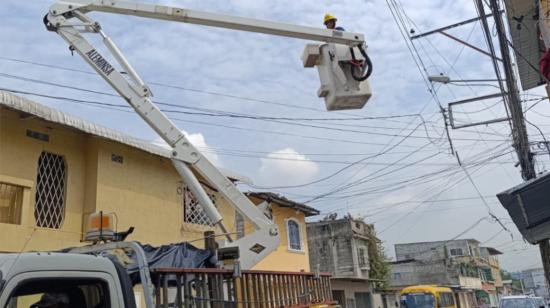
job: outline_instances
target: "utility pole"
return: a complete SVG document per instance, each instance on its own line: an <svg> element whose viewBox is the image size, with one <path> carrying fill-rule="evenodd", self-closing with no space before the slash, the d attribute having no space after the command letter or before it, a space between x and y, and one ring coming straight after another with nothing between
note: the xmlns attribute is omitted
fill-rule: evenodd
<svg viewBox="0 0 550 308"><path fill-rule="evenodd" d="M489 0L490 6L495 23L502 59L502 65L504 69L504 73L507 93L504 96L506 105L510 116L512 128L513 145L516 151L521 169L523 179L527 181L536 178L536 173L533 158L533 153L531 152L519 92L514 72L512 68L512 64L510 52L502 15L497 12L501 11L497 0ZM547 239L539 242L539 247L547 284L550 287L550 241ZM484 9L484 5L482 0L476 0L477 7L480 15L489 47L492 49L492 40ZM499 69L495 64L495 71L499 76ZM501 90L505 92L501 82Z"/></svg>

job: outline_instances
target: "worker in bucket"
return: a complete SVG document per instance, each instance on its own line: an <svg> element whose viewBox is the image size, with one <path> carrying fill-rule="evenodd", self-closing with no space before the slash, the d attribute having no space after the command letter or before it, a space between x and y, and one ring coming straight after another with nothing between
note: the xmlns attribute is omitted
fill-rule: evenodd
<svg viewBox="0 0 550 308"><path fill-rule="evenodd" d="M336 26L337 18L333 15L329 13L326 13L324 17L324 24L328 30L329 29L332 30L344 31L346 30L342 27Z"/></svg>

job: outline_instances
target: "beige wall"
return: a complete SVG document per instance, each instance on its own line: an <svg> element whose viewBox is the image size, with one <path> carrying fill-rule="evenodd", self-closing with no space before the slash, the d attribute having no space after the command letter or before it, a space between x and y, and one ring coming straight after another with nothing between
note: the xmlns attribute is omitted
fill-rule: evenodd
<svg viewBox="0 0 550 308"><path fill-rule="evenodd" d="M345 295L346 299L351 298L355 298L355 293L370 293L371 297L370 298L372 307L383 307L382 296L378 293L374 293L368 281L354 281L339 279L331 279L331 289L336 291L337 290L343 290Z"/></svg>
<svg viewBox="0 0 550 308"><path fill-rule="evenodd" d="M81 233L81 217L84 200L85 172L85 160L82 154L86 146L85 137L75 132L58 126L33 119L21 119L17 113L0 108L0 181L25 187L22 212L21 225L0 224L0 234L2 234L2 243L0 247L0 251L46 250L75 245L80 245ZM63 227L59 230L55 230L35 227L34 209L35 187L38 158L43 150L64 156L68 172L67 184L65 217ZM50 138L49 142L42 141L26 137L27 129L48 134Z"/></svg>
<svg viewBox="0 0 550 308"><path fill-rule="evenodd" d="M155 245L194 240L193 245L203 248L203 232L212 229L205 226L183 223L183 207L180 187L182 183L170 160L125 145L82 133L73 129L32 118L22 120L16 112L0 108L0 181L25 187L23 201L21 225L0 224L0 233L3 239L0 245L0 251L12 252L26 250L51 250L80 245L85 226L87 216L95 211L115 212L118 219L117 227L120 231L134 225L136 231L127 239ZM35 193L38 159L42 150L64 156L67 168L66 204L65 221L60 229L37 228L34 216ZM281 230L281 244L278 250L258 264L254 269L290 271L309 270L309 263L304 213L290 209L274 206L275 219ZM287 245L286 221L290 217L300 222L304 252L289 252ZM217 204L229 232L235 232L235 211L218 195ZM28 129L49 135L49 143L25 136ZM123 156L123 164L111 161L111 154ZM251 233L251 224L246 224L247 231Z"/></svg>
<svg viewBox="0 0 550 308"><path fill-rule="evenodd" d="M310 271L309 258L305 220L305 216L303 212L288 208L277 206L276 203L272 203L273 217L274 215L275 222L279 227L281 241L279 246L276 251L275 251L256 265L253 269L258 270L291 271ZM301 232L303 251L298 252L289 250L286 223L289 218L296 219L299 223ZM245 233L247 234L253 231L252 225L246 222ZM252 201L256 204L260 204L263 200L252 198Z"/></svg>

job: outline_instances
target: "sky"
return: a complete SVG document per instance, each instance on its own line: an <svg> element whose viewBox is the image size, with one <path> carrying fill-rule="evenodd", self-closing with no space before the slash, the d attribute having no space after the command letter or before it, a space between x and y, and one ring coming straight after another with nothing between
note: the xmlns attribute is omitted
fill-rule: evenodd
<svg viewBox="0 0 550 308"><path fill-rule="evenodd" d="M427 75L447 75L453 80L495 79L490 58L440 35L432 35L416 41L411 51L391 13L389 3L394 3L409 32L420 33L477 16L473 1L420 0L416 1L355 0L327 1L254 0L202 1L175 0L156 3L204 11L303 25L321 27L323 15L329 11L338 17L338 24L350 31L364 33L375 71L369 80L374 95L363 109L340 112L326 112L323 101L316 96L319 83L316 69L302 67L300 56L307 41L237 31L100 13L89 14L116 43L139 74L150 85L156 102L178 105L161 108L215 164L251 178L254 185L239 184L241 190L270 190L319 209L322 213L311 220L321 219L329 213L351 214L374 224L389 256L394 257L394 243L471 238L501 251L500 262L505 269L512 271L541 266L538 248L525 242L495 195L522 182L511 143L508 122L449 130L453 151L446 134L440 106L444 108L451 102L497 92L493 84L433 84L433 89L425 81ZM2 0L0 35L0 88L27 93L22 95L53 108L158 144L161 140L139 117L124 106L125 102L76 55L72 56L65 42L54 33L45 30L42 19L52 1L30 1ZM542 130L528 125L531 141L542 141L550 125L547 99L535 105L545 93L543 88L522 92L527 119ZM454 122L461 124L502 117L506 114L501 101L493 99L453 108ZM448 30L453 35L482 48L486 47L479 22ZM545 171L549 161L544 155L536 155L537 172ZM98 48L102 41L90 34L89 38ZM97 103L121 105L113 107Z"/></svg>

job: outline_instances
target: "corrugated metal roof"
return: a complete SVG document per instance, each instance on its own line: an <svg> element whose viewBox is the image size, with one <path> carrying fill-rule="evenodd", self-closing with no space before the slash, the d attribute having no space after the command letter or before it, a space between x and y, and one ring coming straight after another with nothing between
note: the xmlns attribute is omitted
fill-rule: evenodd
<svg viewBox="0 0 550 308"><path fill-rule="evenodd" d="M0 90L0 107L5 107L37 117L44 120L73 128L85 133L120 143L145 151L149 153L171 159L170 150L141 139L135 138L112 129L75 117L25 98L12 93ZM226 177L248 183L253 183L250 179L231 171L220 168Z"/></svg>
<svg viewBox="0 0 550 308"><path fill-rule="evenodd" d="M538 71L539 61L545 50L539 39L538 23L537 16L537 8L535 0L505 0L507 16L509 26L512 38L512 42L517 63L522 89L526 90L534 88L544 83ZM536 71L533 66L537 69Z"/></svg>

